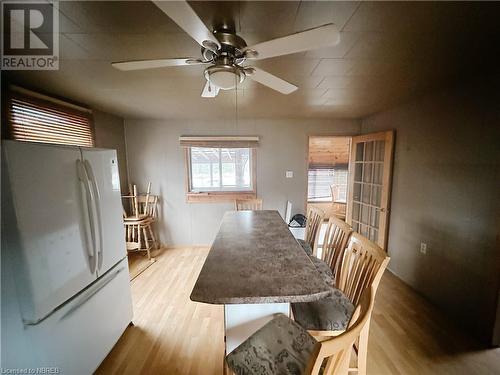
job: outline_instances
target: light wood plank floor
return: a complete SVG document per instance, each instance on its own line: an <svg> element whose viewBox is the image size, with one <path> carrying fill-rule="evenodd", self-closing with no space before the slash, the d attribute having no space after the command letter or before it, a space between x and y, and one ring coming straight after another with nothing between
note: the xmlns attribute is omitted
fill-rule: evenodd
<svg viewBox="0 0 500 375"><path fill-rule="evenodd" d="M208 251L206 248L167 249L157 256L157 261L132 281L132 294L134 305L134 326L128 328L112 351L98 369L96 374L164 374L168 375L183 374L222 375L223 335L223 307L191 302L189 296ZM379 288L371 328L369 346L368 373L376 375L395 374L468 374L500 374L500 349L481 350L476 342L465 336L423 299L390 273L386 272Z"/></svg>

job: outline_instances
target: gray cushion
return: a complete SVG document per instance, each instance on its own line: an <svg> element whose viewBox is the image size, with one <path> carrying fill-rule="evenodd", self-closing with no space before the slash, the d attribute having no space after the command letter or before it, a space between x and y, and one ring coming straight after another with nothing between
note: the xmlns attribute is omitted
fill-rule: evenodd
<svg viewBox="0 0 500 375"><path fill-rule="evenodd" d="M320 274L324 282L330 286L334 286L335 280L334 275L327 263L326 263L322 260L312 255L309 257L315 266L317 270Z"/></svg>
<svg viewBox="0 0 500 375"><path fill-rule="evenodd" d="M313 255L313 251L309 243L301 239L297 239L298 242L304 250L311 260L320 274L325 283L331 286L335 285L334 284L334 276L329 266L325 262Z"/></svg>
<svg viewBox="0 0 500 375"><path fill-rule="evenodd" d="M354 306L344 294L339 290L333 288L332 292L329 296L318 301L303 303L292 303L292 308L294 319L298 323L304 328L308 330L316 330L329 331L342 330L346 329L350 319L354 311Z"/></svg>
<svg viewBox="0 0 500 375"><path fill-rule="evenodd" d="M313 251L309 243L304 240L300 239L297 239L298 242L304 250L308 255L312 255L313 253Z"/></svg>
<svg viewBox="0 0 500 375"><path fill-rule="evenodd" d="M282 314L277 314L275 318L262 327L230 353L226 356L226 361L233 372L238 375L273 375L284 374L298 375L303 374L308 363L318 343L309 333L289 318Z"/></svg>

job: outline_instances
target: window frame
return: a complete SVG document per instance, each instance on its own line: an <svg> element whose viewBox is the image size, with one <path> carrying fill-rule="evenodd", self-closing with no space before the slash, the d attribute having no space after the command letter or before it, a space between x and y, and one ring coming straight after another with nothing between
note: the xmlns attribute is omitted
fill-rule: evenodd
<svg viewBox="0 0 500 375"><path fill-rule="evenodd" d="M186 199L187 203L205 202L232 201L238 199L251 199L256 198L256 184L257 186L256 178L256 149L249 147L238 147L241 148L248 148L250 151L250 170L251 176L250 176L252 188L251 190L217 190L193 191L191 187L192 186L191 179L192 174L191 163L191 147L198 147L196 146L184 147L185 171L185 181ZM213 147L221 149L225 147Z"/></svg>

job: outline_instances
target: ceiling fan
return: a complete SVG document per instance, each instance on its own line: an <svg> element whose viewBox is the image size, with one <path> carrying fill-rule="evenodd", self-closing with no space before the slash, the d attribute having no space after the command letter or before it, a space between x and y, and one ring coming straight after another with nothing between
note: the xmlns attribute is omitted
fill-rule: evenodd
<svg viewBox="0 0 500 375"><path fill-rule="evenodd" d="M136 60L117 62L113 62L112 66L122 71L149 69L164 67L199 65L207 65L204 74L206 81L201 96L207 98L216 97L220 90L231 90L248 78L277 91L283 94L289 94L295 91L298 87L259 68L242 65L248 60L258 60L321 48L336 45L340 40L340 34L335 25L331 23L301 32L249 46L243 39L234 32L224 29L210 31L186 1L156 1L152 2L167 15L197 42L201 45L201 58L176 58L145 60Z"/></svg>

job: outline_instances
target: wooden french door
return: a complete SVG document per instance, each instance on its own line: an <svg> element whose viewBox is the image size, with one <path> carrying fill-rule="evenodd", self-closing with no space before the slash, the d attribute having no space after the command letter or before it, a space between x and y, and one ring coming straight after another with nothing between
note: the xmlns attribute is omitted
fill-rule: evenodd
<svg viewBox="0 0 500 375"><path fill-rule="evenodd" d="M375 133L352 137L349 177L348 203L346 220L353 228L357 232L373 241L386 250L390 207L390 196L392 173L392 165L394 142L394 131L384 131L386 132Z"/></svg>

